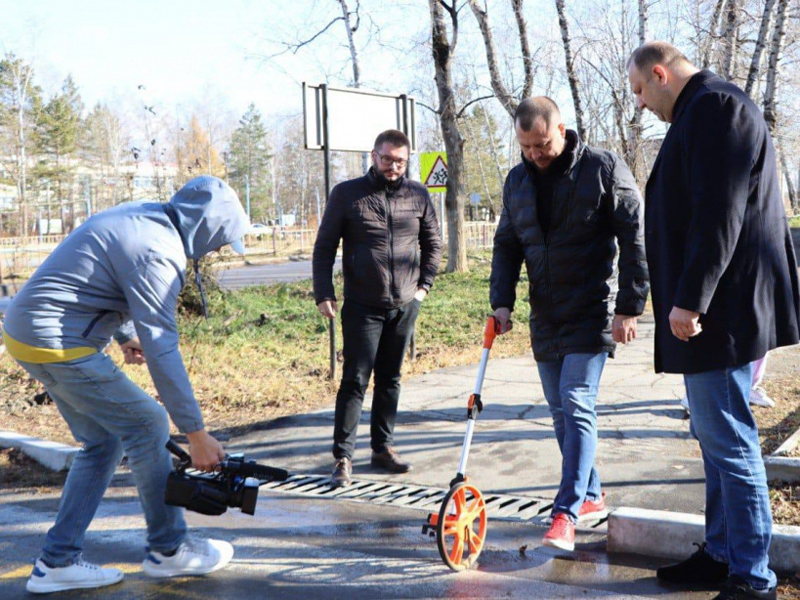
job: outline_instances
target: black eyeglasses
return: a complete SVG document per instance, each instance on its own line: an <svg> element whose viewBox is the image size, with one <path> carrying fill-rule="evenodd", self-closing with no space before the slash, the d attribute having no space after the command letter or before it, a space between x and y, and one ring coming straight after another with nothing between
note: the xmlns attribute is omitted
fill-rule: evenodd
<svg viewBox="0 0 800 600"><path fill-rule="evenodd" d="M377 149L375 152L380 159L381 163L384 167L389 167L395 165L399 168L403 168L407 165L408 161L407 159L395 159L387 155L383 155L377 152Z"/></svg>

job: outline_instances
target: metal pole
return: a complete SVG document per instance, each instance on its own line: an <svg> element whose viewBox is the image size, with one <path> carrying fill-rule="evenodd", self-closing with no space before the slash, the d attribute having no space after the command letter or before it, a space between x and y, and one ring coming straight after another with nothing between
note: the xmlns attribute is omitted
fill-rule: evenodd
<svg viewBox="0 0 800 600"><path fill-rule="evenodd" d="M331 187L330 182L330 153L327 96L327 85L323 83L320 87L322 97L323 127L324 163L325 200L327 204L330 194ZM330 380L336 380L336 351L335 328L335 321L332 317L329 322L329 349L330 371Z"/></svg>
<svg viewBox="0 0 800 600"><path fill-rule="evenodd" d="M445 238L446 214L445 216L445 193L440 192L439 197L440 195L440 234L443 241Z"/></svg>

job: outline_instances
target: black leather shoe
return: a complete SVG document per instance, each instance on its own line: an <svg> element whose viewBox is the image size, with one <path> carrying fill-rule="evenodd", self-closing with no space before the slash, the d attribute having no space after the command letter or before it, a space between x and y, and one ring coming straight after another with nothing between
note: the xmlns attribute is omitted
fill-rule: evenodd
<svg viewBox="0 0 800 600"><path fill-rule="evenodd" d="M730 577L723 588L722 592L713 599L716 600L745 600L749 599L770 600L777 600L777 592L775 587L768 590L759 590L754 588L744 581L736 577Z"/></svg>
<svg viewBox="0 0 800 600"><path fill-rule="evenodd" d="M657 577L662 580L675 583L717 585L725 581L728 577L728 564L714 559L705 551L706 544L695 544L699 549L687 559L679 563L659 568L657 572Z"/></svg>
<svg viewBox="0 0 800 600"><path fill-rule="evenodd" d="M374 467L380 468L392 473L404 473L411 470L412 466L409 462L402 460L397 452L391 447L387 447L383 452L379 453L373 451L370 464Z"/></svg>
<svg viewBox="0 0 800 600"><path fill-rule="evenodd" d="M340 459L335 463L330 482L330 487L333 488L348 486L352 483L352 464L350 459L346 457Z"/></svg>

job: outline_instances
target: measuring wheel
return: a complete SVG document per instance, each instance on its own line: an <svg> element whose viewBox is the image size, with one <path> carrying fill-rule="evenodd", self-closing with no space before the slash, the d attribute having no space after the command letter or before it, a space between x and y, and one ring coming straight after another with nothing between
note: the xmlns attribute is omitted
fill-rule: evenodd
<svg viewBox="0 0 800 600"><path fill-rule="evenodd" d="M451 487L443 501L436 524L437 542L440 554L446 565L454 571L461 571L469 568L475 564L482 550L486 536L487 517L485 502L481 493L476 487L466 482L460 482Z"/></svg>

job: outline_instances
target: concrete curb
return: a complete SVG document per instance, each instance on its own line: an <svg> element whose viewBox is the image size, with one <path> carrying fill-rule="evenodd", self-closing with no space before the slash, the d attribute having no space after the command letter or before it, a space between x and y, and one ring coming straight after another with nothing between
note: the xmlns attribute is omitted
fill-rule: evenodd
<svg viewBox="0 0 800 600"><path fill-rule="evenodd" d="M784 456L792 452L800 443L800 429L798 429L773 452L771 456Z"/></svg>
<svg viewBox="0 0 800 600"><path fill-rule="evenodd" d="M5 430L0 430L0 447L8 448L9 447L18 448L24 453L45 466L55 471L67 471L71 465L75 455L79 452L79 448L67 445L40 439Z"/></svg>
<svg viewBox="0 0 800 600"><path fill-rule="evenodd" d="M632 553L644 555L678 559L687 558L695 549L691 544L703 542L705 532L705 518L701 515L622 507L613 511L609 516L607 545L608 553ZM781 573L800 573L800 527L779 525L774 525L772 543L770 549L770 568Z"/></svg>
<svg viewBox="0 0 800 600"><path fill-rule="evenodd" d="M767 471L767 478L769 481L778 480L789 483L795 483L800 482L800 458L777 456L773 455L764 459L764 463Z"/></svg>

